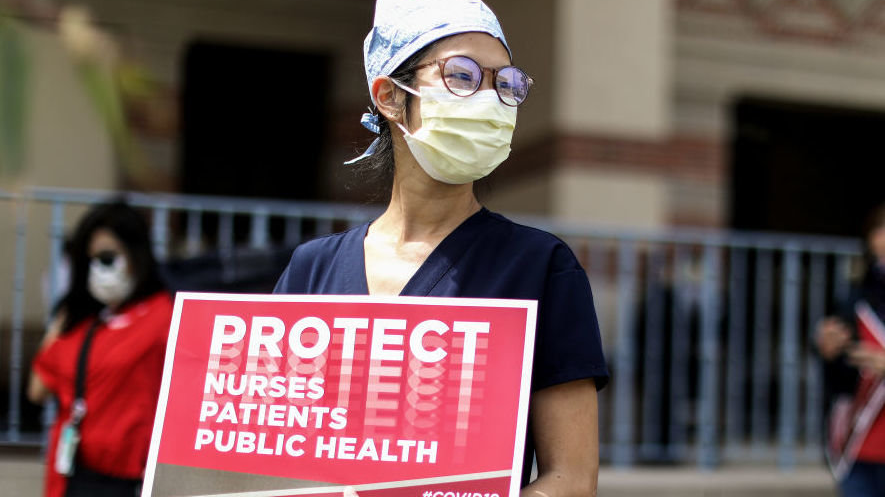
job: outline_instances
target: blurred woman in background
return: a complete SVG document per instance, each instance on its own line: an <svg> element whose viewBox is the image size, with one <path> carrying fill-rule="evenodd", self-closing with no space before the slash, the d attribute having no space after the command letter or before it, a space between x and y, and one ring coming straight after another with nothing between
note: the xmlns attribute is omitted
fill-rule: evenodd
<svg viewBox="0 0 885 497"><path fill-rule="evenodd" d="M56 308L52 322L33 362L27 395L32 402L41 403L53 395L58 399L58 415L50 433L44 494L48 497L137 495L141 486L161 381L166 342L173 303L160 277L157 264L151 250L147 224L139 213L122 202L96 206L81 221L69 243L71 278L69 289Z"/></svg>
<svg viewBox="0 0 885 497"><path fill-rule="evenodd" d="M843 497L885 497L885 324L885 223L885 203L871 213L865 231L868 265L862 281L842 315L829 317L822 321L817 330L816 341L819 352L824 361L824 373L830 408L828 455Z"/></svg>

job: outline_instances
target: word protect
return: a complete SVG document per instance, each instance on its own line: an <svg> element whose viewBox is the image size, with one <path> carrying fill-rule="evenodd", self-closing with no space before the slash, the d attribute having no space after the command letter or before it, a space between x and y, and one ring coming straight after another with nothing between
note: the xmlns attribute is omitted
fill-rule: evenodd
<svg viewBox="0 0 885 497"><path fill-rule="evenodd" d="M357 332L371 330L370 360L404 361L405 335L395 332L409 329L406 319L372 319L357 317L335 317L331 326L319 317L307 316L297 320L288 328L280 318L272 316L253 316L248 331L247 357L258 357L262 349L271 357L282 357L280 344L285 339L291 353L303 359L312 359L326 352L331 342L332 330L343 334L342 349L342 359L353 359ZM475 360L477 335L489 333L490 323L483 322L454 321L451 326L439 320L429 319L415 324L409 333L408 347L413 356L424 363L435 363L444 359L448 353L441 347L426 349L422 341L427 334L432 333L442 336L450 331L465 335L461 363L472 364ZM210 354L220 354L223 346L239 343L247 339L247 323L243 317L231 315L215 315L210 346ZM317 334L317 342L305 346L301 337L309 329Z"/></svg>

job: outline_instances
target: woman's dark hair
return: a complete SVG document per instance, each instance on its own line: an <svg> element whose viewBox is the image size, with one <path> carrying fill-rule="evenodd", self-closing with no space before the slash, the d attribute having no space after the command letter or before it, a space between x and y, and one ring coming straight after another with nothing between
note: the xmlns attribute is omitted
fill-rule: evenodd
<svg viewBox="0 0 885 497"><path fill-rule="evenodd" d="M378 138L379 142L374 155L360 161L354 165L354 173L359 179L360 183L369 182L383 185L383 193L389 194L394 172L394 156L393 143L390 124L382 114L378 113L380 130ZM411 56L393 71L389 76L403 84L410 87L414 86L416 68L427 54L433 50L442 40L438 41L429 44ZM409 111L413 96L410 92L405 92L406 98L402 112L404 119L408 120Z"/></svg>
<svg viewBox="0 0 885 497"><path fill-rule="evenodd" d="M870 239L874 232L880 228L885 227L885 202L874 208L865 219L863 227L863 237L864 255L868 265L872 266L875 262L876 258L872 252L869 244Z"/></svg>
<svg viewBox="0 0 885 497"><path fill-rule="evenodd" d="M885 204L880 204L870 212L865 221L864 228L864 251L867 262L867 268L861 283L862 294L864 299L880 312L885 312L885 273L878 262L876 254L874 254L870 245L870 240L874 232L879 229L885 227Z"/></svg>
<svg viewBox="0 0 885 497"><path fill-rule="evenodd" d="M88 212L80 222L66 246L71 266L71 278L68 293L57 303L56 312L64 312L63 330L67 331L83 320L98 313L104 306L91 295L88 289L89 259L89 245L95 233L102 228L112 233L127 249L135 282L134 289L122 306L140 300L165 288L156 260L152 252L147 223L143 217L133 208L121 201L113 201L109 203L97 205Z"/></svg>
<svg viewBox="0 0 885 497"><path fill-rule="evenodd" d="M885 203L879 205L870 212L867 217L864 226L864 240L868 241L873 232L880 228L885 227Z"/></svg>

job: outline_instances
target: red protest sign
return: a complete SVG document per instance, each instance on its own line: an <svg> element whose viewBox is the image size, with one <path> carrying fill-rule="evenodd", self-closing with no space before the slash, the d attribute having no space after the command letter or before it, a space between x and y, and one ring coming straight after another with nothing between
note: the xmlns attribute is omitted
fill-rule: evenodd
<svg viewBox="0 0 885 497"><path fill-rule="evenodd" d="M339 494L350 485L363 497L375 495L429 497L514 495L518 493L526 424L536 309L535 301L403 297L179 294L176 300L143 495L159 497L170 495L286 496Z"/></svg>

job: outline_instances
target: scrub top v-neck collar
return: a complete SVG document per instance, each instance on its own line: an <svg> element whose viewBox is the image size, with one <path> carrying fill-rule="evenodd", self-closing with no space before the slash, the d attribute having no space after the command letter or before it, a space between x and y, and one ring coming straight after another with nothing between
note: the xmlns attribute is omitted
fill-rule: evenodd
<svg viewBox="0 0 885 497"><path fill-rule="evenodd" d="M483 206L481 209L467 218L442 240L412 276L400 292L398 296L429 296L436 285L456 263L472 244L477 241L483 218L488 217L489 211ZM354 273L346 275L354 285L358 285L364 294L369 294L366 272L365 241L371 223L367 223L358 232L352 248L360 255L355 258L358 262L352 266Z"/></svg>

